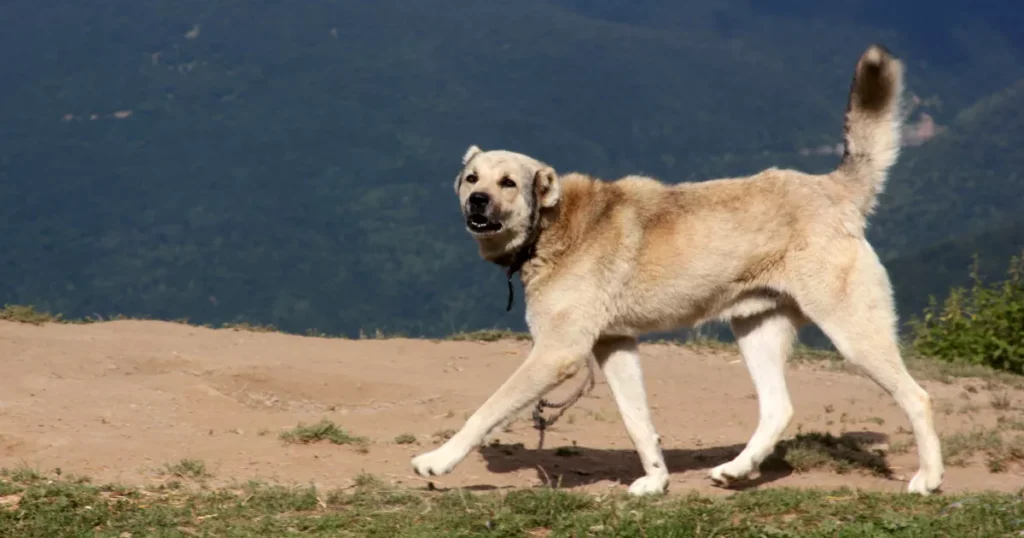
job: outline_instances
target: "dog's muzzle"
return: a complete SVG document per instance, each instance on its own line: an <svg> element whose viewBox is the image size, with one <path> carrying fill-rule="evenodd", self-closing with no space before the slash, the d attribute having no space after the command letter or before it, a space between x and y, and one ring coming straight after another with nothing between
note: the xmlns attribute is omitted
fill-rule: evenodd
<svg viewBox="0 0 1024 538"><path fill-rule="evenodd" d="M493 218L491 209L492 209L491 198L486 194L478 192L471 194L466 203L465 212L467 220L466 225L469 231L475 234L484 235L499 232L502 228L501 222Z"/></svg>

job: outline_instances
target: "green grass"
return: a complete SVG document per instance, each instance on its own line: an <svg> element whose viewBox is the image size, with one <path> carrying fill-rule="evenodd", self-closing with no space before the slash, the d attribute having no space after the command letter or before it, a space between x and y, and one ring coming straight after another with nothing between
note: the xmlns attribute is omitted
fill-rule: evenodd
<svg viewBox="0 0 1024 538"><path fill-rule="evenodd" d="M244 332L271 333L280 332L276 327L271 324L264 325L258 324L254 324L247 322L239 322L235 323L226 323L222 325L222 328L237 331Z"/></svg>
<svg viewBox="0 0 1024 538"><path fill-rule="evenodd" d="M464 341L489 342L506 340L521 341L528 341L532 338L529 333L516 332L506 329L487 329L482 330L467 332L456 333L449 336L445 339L452 341Z"/></svg>
<svg viewBox="0 0 1024 538"><path fill-rule="evenodd" d="M322 419L321 421L309 425L301 423L289 430L280 433L280 439L288 443L303 444L308 444L325 441L340 445L354 445L361 448L366 446L367 442L365 438L352 435L328 419Z"/></svg>
<svg viewBox="0 0 1024 538"><path fill-rule="evenodd" d="M402 445L413 444L417 442L417 439L415 435L407 433L398 435L394 439L394 443Z"/></svg>
<svg viewBox="0 0 1024 538"><path fill-rule="evenodd" d="M438 430L432 434L432 438L435 443L442 443L454 436L458 432L454 429L448 428L446 429Z"/></svg>
<svg viewBox="0 0 1024 538"><path fill-rule="evenodd" d="M994 395L992 396L991 405L993 409L1004 411L1009 410L1013 408L1013 401L1009 393L1003 392L1005 393Z"/></svg>
<svg viewBox="0 0 1024 538"><path fill-rule="evenodd" d="M571 457L576 456L581 454L581 452L576 445L575 440L572 446L561 446L555 449L555 455L561 457Z"/></svg>
<svg viewBox="0 0 1024 538"><path fill-rule="evenodd" d="M63 322L62 318L58 315L54 315L47 312L41 312L36 310L33 306L13 305L4 305L0 310L0 320L14 322L36 325L41 325L47 323Z"/></svg>
<svg viewBox="0 0 1024 538"><path fill-rule="evenodd" d="M897 493L871 493L849 489L830 490L762 489L713 498L693 494L638 500L617 493L598 496L541 488L504 493L434 492L391 488L373 477L363 476L347 491L324 491L309 487L290 488L252 483L218 490L160 489L141 490L110 485L97 486L50 477L34 477L24 480L0 479L0 536L27 538L65 536L225 536L242 537L317 536L414 537L477 536L518 537L522 536L583 537L837 536L852 537L887 536L1010 536L1024 529L1024 504L1014 494L940 495L926 497Z"/></svg>
<svg viewBox="0 0 1024 538"><path fill-rule="evenodd" d="M958 433L941 437L943 456L948 466L967 466L976 455L982 454L990 471L995 473L1004 472L1012 465L1024 463L1024 435L1020 434L1012 435L1002 430L1010 429L1005 422L1000 422L995 429L986 429L978 428L969 432Z"/></svg>
<svg viewBox="0 0 1024 538"><path fill-rule="evenodd" d="M207 471L204 461L193 459L183 459L178 462L165 465L163 470L164 474L186 479L199 480L213 476Z"/></svg>

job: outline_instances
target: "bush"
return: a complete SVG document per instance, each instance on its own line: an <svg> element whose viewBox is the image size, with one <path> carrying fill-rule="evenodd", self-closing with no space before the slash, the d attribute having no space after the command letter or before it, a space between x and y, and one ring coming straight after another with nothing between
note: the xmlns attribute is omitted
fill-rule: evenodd
<svg viewBox="0 0 1024 538"><path fill-rule="evenodd" d="M983 365L1024 375L1024 256L1012 258L1005 280L986 285L979 276L977 257L971 269L972 285L970 289L954 288L940 309L933 297L923 314L923 318L910 321L914 332L914 349L924 355L951 362L965 362Z"/></svg>

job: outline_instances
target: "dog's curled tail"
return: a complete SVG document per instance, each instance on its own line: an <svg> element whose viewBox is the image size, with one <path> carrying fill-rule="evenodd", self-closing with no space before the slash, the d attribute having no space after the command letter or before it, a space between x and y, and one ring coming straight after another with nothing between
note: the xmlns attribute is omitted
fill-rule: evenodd
<svg viewBox="0 0 1024 538"><path fill-rule="evenodd" d="M844 137L845 147L843 156L837 171L840 180L848 183L853 201L865 215L873 213L879 194L883 191L889 170L895 163L900 153L902 124L903 65L882 45L876 44L869 47L861 56L856 66L845 116Z"/></svg>

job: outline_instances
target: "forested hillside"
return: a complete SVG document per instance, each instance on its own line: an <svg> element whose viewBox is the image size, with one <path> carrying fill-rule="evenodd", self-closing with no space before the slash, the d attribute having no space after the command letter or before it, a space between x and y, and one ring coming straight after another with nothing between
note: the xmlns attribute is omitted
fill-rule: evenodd
<svg viewBox="0 0 1024 538"><path fill-rule="evenodd" d="M0 71L0 303L31 304L70 316L127 314L215 323L240 320L353 335L364 329L428 336L491 326L522 327L522 302L506 314L503 274L478 258L460 220L450 181L468 144L530 152L564 171L581 170L608 178L641 171L674 182L748 173L773 165L821 171L836 165L846 95L855 57L871 42L882 41L907 61L912 135L869 233L899 275L929 275L898 280L900 303L915 304L946 286L945 275L967 275L956 263L976 245L999 267L1019 248L1024 165L1024 92L1019 7L1008 1L970 9L965 2L934 2L920 10L863 0L826 6L793 0L757 7L746 1L529 0L517 3L466 0L265 2L238 0L6 1L0 21ZM958 246L946 272L914 273L948 243Z"/></svg>
<svg viewBox="0 0 1024 538"><path fill-rule="evenodd" d="M874 240L890 256L903 256L918 247L977 232L1006 220L1024 218L1024 153L1021 149L1024 141L1024 78L1010 87L1000 91L961 112L945 127L945 131L923 146L904 154L882 199L879 213L872 230ZM982 233L976 238L984 243L986 234Z"/></svg>

